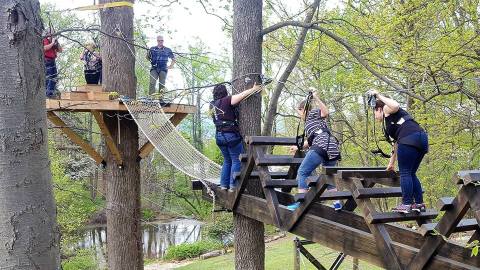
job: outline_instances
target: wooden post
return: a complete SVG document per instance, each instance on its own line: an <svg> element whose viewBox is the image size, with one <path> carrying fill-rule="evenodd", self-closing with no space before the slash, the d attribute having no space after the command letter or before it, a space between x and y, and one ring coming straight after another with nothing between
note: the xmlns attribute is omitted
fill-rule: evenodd
<svg viewBox="0 0 480 270"><path fill-rule="evenodd" d="M294 254L294 270L300 270L300 253L298 249L299 239L300 238L296 237L295 238L293 242Z"/></svg>

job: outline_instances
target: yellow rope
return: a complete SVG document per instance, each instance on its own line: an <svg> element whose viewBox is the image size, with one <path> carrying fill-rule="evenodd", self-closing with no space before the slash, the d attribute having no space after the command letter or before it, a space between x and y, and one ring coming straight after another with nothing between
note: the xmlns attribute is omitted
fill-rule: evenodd
<svg viewBox="0 0 480 270"><path fill-rule="evenodd" d="M114 2L102 4L92 5L81 7L75 8L75 10L83 11L90 10L96 10L109 8L118 7L129 7L133 8L134 4L130 2L126 1L120 1L118 2Z"/></svg>

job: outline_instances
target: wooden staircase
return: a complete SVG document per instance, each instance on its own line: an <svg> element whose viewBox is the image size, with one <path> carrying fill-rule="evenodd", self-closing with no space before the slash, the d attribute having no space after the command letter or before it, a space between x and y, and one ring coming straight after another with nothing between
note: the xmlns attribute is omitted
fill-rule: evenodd
<svg viewBox="0 0 480 270"><path fill-rule="evenodd" d="M308 177L307 182L310 188L306 194L294 195L284 192L296 187L296 172L303 159L303 153L299 151L292 156L265 154L266 147L295 145L295 138L278 138L254 136L246 138L248 152L241 156L242 170L237 176L237 191L229 194L212 184L211 188L217 192L217 202L231 210L304 237L346 254L372 263L388 269L480 269L480 258L469 257L469 249L443 240L455 232L476 231L472 238L479 238L480 202L480 186L474 185L480 181L478 171L461 172L454 180L462 186L456 198L443 198L439 204L439 209L446 212L437 224L432 222L438 215L437 210L429 209L425 212L405 214L379 211L371 199L401 197L401 191L399 187L399 175L382 167L367 168L363 167L322 167L320 175ZM259 181L263 190L264 197L257 197L249 194L246 188L248 181ZM336 212L327 204L321 203L328 200L345 200L342 211ZM394 223L415 221L422 229L415 231ZM301 202L299 207L293 211L288 210L285 206L296 201ZM469 207L475 214L475 219L462 219ZM275 172L271 170L279 166L286 167L284 172ZM328 185L335 185L338 191L327 191ZM202 185L192 184L199 189ZM467 179L468 184L464 183L462 179Z"/></svg>

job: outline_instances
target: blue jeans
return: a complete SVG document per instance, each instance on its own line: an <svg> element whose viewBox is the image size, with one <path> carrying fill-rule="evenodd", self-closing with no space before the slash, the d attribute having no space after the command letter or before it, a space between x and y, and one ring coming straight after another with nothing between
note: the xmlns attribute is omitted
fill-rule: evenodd
<svg viewBox="0 0 480 270"><path fill-rule="evenodd" d="M46 93L47 97L52 97L55 93L55 89L57 81L57 70L55 60L49 60L45 59L44 64L45 62L46 82Z"/></svg>
<svg viewBox="0 0 480 270"><path fill-rule="evenodd" d="M400 181L402 193L402 198L403 204L423 203L423 198L422 189L420 181L416 175L416 173L424 156L428 151L428 138L426 132L417 132L407 136L409 140L416 140L418 144L417 147L410 145L399 143L397 153L398 163L400 174Z"/></svg>
<svg viewBox="0 0 480 270"><path fill-rule="evenodd" d="M221 187L230 188L235 188L236 185L234 177L233 178L235 172L239 172L241 169L241 162L239 157L243 150L242 138L239 133L221 132L216 132L216 142L220 149L223 156L224 160L222 167L220 183Z"/></svg>
<svg viewBox="0 0 480 270"><path fill-rule="evenodd" d="M319 165L328 166L336 166L337 162L336 160L329 161L317 153L316 151L311 150L307 152L307 153L298 170L297 175L298 189L308 189L308 184L307 186L306 180ZM329 187L332 188L334 187Z"/></svg>

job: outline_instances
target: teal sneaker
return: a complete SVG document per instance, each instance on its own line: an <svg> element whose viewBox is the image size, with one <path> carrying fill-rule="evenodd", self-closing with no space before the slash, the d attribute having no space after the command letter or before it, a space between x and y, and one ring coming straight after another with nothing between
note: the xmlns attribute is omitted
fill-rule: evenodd
<svg viewBox="0 0 480 270"><path fill-rule="evenodd" d="M287 210L288 209L292 211L296 210L300 205L300 202L296 202L296 203L291 204L287 206Z"/></svg>

